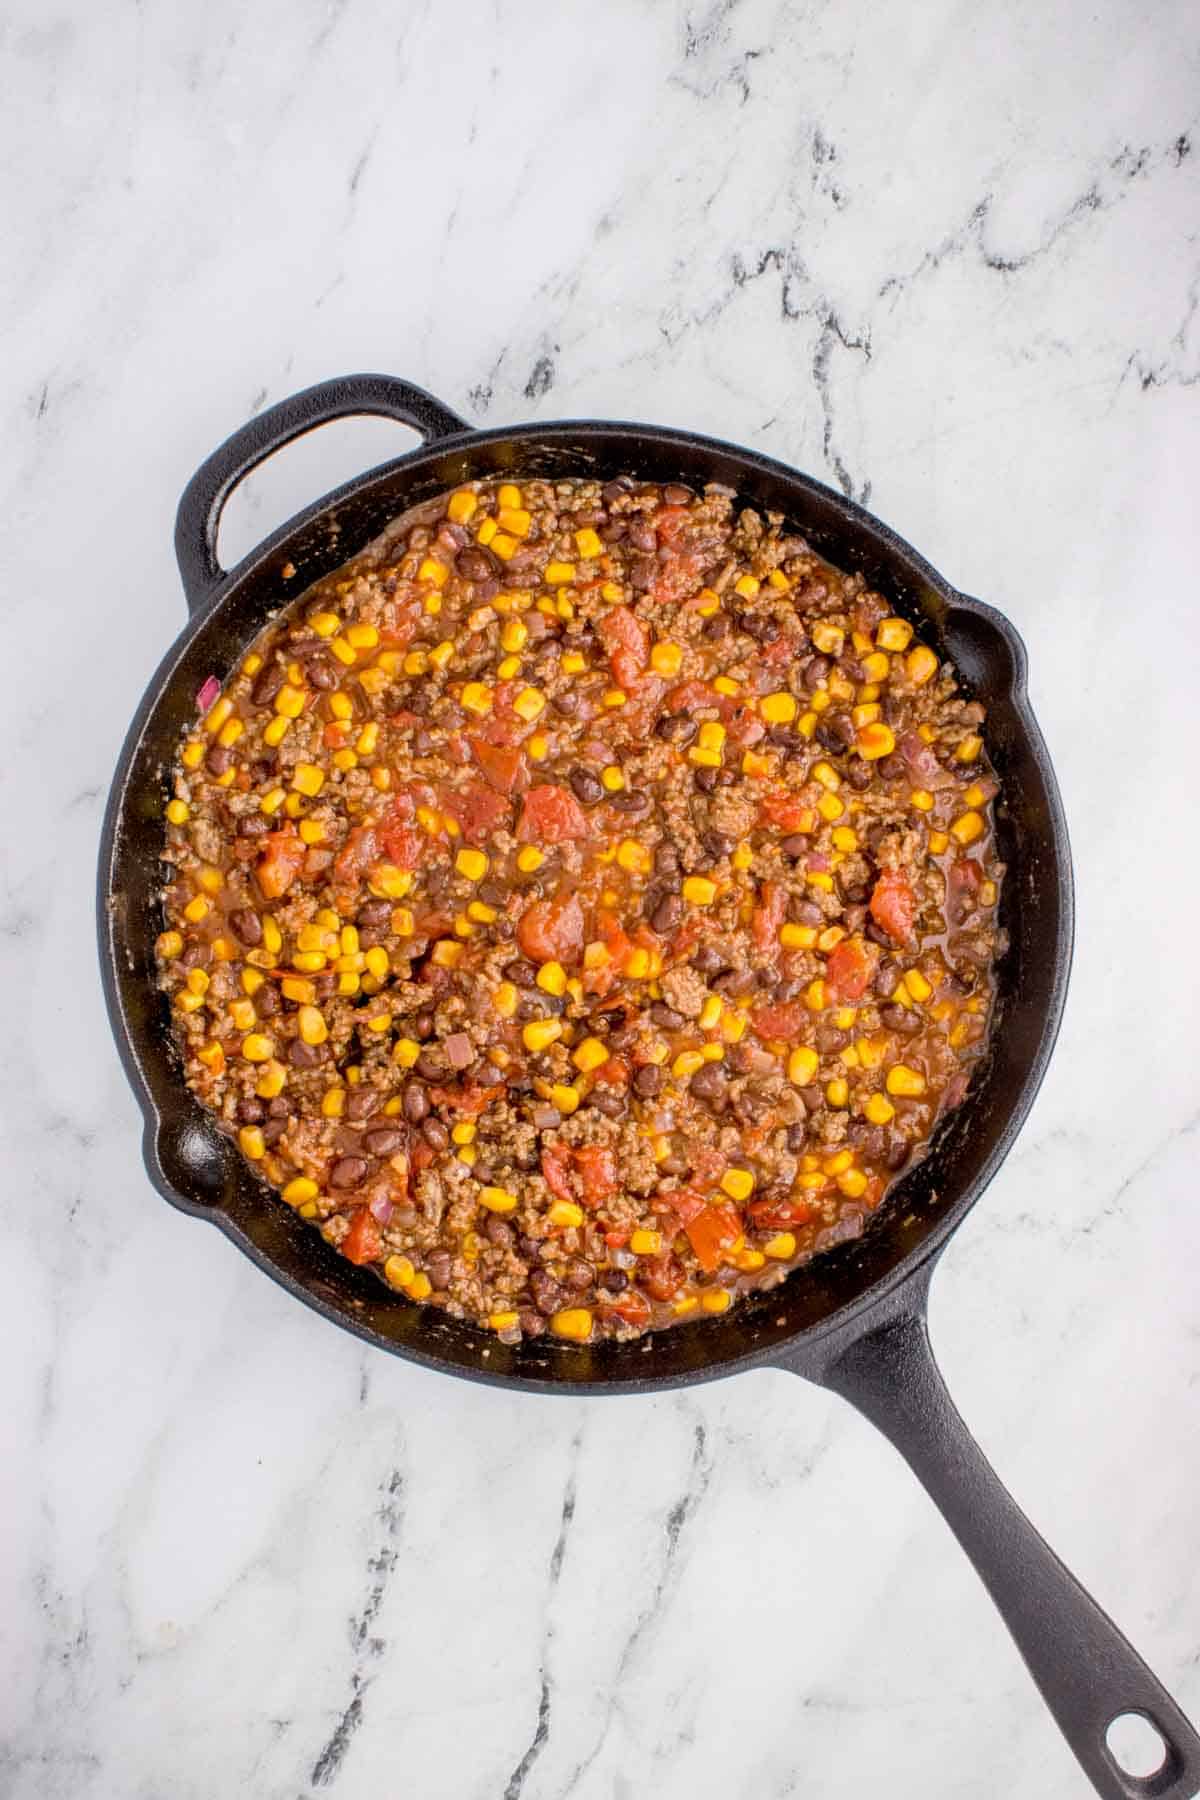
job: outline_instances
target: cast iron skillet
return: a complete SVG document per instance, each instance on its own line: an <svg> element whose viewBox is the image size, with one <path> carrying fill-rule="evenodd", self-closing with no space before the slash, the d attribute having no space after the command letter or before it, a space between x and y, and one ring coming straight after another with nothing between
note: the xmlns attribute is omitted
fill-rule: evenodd
<svg viewBox="0 0 1200 1800"><path fill-rule="evenodd" d="M982 1577L1071 1747L1101 1795L1191 1797L1200 1785L1200 1737L1129 1644L1049 1549L1003 1488L955 1410L932 1357L926 1329L926 1292L941 1249L1008 1153L1040 1084L1059 1027L1072 949L1072 882L1067 832L1051 763L1026 698L1024 644L996 610L957 592L889 528L846 499L778 462L719 441L653 426L587 421L476 431L425 391L394 378L368 375L325 382L269 409L234 434L196 473L179 506L175 544L190 616L151 682L127 735L107 808L99 870L99 929L106 996L120 1053L145 1116L144 1157L151 1182L172 1205L212 1221L265 1272L319 1313L374 1345L435 1370L530 1391L575 1394L648 1392L769 1365L793 1371L840 1393L876 1423L912 1465ZM610 477L622 472L697 485L718 479L758 506L776 509L834 564L861 572L951 660L987 706L989 743L1004 786L999 842L1008 867L1001 910L1011 941L998 973L1002 1000L990 1057L961 1105L860 1241L840 1245L774 1291L747 1299L728 1315L626 1344L501 1346L493 1335L392 1296L375 1277L345 1261L266 1189L185 1088L154 970L165 775L204 678L224 675L280 602L345 561L404 509L457 483L494 474ZM351 414L385 415L417 430L422 447L347 484L282 527L231 572L218 565L215 536L224 503L239 481L277 449L316 425ZM1154 1775L1134 1778L1119 1767L1105 1740L1111 1720L1130 1711L1148 1719L1164 1740L1163 1763Z"/></svg>

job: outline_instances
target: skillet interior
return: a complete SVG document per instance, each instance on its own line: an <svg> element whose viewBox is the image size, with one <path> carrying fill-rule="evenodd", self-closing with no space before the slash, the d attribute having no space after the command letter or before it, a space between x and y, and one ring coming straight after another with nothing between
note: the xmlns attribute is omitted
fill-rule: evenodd
<svg viewBox="0 0 1200 1800"><path fill-rule="evenodd" d="M570 423L460 436L413 454L348 484L275 534L224 581L166 656L131 727L110 799L100 866L101 945L107 995L123 1059L146 1112L145 1163L155 1185L171 1202L214 1221L288 1291L379 1347L445 1371L551 1391L629 1390L695 1381L803 1352L834 1325L848 1321L935 1253L1005 1157L1036 1091L1055 1037L1065 994L1072 931L1069 850L1053 772L1024 693L1024 650L1013 628L990 608L958 594L894 533L841 496L771 460L701 437L633 425ZM966 689L987 704L989 748L1005 788L996 828L1008 869L1000 913L1010 943L997 972L1000 1000L988 1062L977 1072L967 1102L945 1121L928 1156L905 1177L861 1240L828 1251L769 1294L751 1295L726 1318L682 1326L623 1346L500 1345L492 1334L394 1297L376 1279L340 1258L259 1180L185 1087L154 969L165 774L180 732L194 715L194 695L208 674L224 675L280 602L347 560L398 513L457 482L494 473L608 477L626 471L651 479L727 482L748 502L778 510L833 564L861 572L957 666Z"/></svg>

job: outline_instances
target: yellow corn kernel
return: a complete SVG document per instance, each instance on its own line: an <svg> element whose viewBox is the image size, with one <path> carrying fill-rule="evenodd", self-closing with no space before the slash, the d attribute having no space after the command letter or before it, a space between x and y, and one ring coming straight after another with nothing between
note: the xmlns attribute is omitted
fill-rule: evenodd
<svg viewBox="0 0 1200 1800"><path fill-rule="evenodd" d="M866 1069L875 1069L882 1064L884 1053L884 1040L862 1036L856 1040L854 1047L857 1053L858 1065Z"/></svg>
<svg viewBox="0 0 1200 1800"><path fill-rule="evenodd" d="M703 1060L711 1062L723 1060L725 1054L724 1047L720 1042L712 1041L705 1043L700 1050Z"/></svg>
<svg viewBox="0 0 1200 1800"><path fill-rule="evenodd" d="M520 539L528 535L531 523L531 515L527 509L517 506L501 506L497 516L502 531ZM493 538L492 549L496 550L496 542Z"/></svg>
<svg viewBox="0 0 1200 1800"><path fill-rule="evenodd" d="M376 648L379 641L379 632L373 624L362 622L352 624L346 628L345 635L347 642L356 650Z"/></svg>
<svg viewBox="0 0 1200 1800"><path fill-rule="evenodd" d="M282 1197L291 1206L298 1207L303 1203L316 1198L319 1192L316 1182L306 1176L296 1176L282 1190Z"/></svg>
<svg viewBox="0 0 1200 1800"><path fill-rule="evenodd" d="M913 636L913 628L909 622L901 618L893 616L881 621L875 633L875 643L881 651L902 652L908 648Z"/></svg>
<svg viewBox="0 0 1200 1800"><path fill-rule="evenodd" d="M631 838L625 838L618 843L615 860L627 872L638 873L648 871L652 862L652 857L648 848Z"/></svg>
<svg viewBox="0 0 1200 1800"><path fill-rule="evenodd" d="M851 854L858 846L858 839L854 829L846 826L837 826L832 833L832 841L835 848L844 854Z"/></svg>
<svg viewBox="0 0 1200 1800"><path fill-rule="evenodd" d="M650 666L656 673L670 678L678 673L682 663L682 649L677 643L667 640L654 643L650 653Z"/></svg>
<svg viewBox="0 0 1200 1800"><path fill-rule="evenodd" d="M700 1300L701 1309L708 1314L716 1316L722 1314L729 1309L732 1303L732 1297L729 1291L722 1287L714 1287L705 1290L702 1294Z"/></svg>
<svg viewBox="0 0 1200 1800"><path fill-rule="evenodd" d="M716 721L711 721L700 724L697 740L700 746L707 750L722 750L726 737L726 730L723 724Z"/></svg>
<svg viewBox="0 0 1200 1800"><path fill-rule="evenodd" d="M855 1069L859 1067L859 1057L856 1045L849 1045L840 1052L839 1060L847 1069Z"/></svg>
<svg viewBox="0 0 1200 1800"><path fill-rule="evenodd" d="M931 855L942 855L949 846L949 837L944 831L930 831L928 842Z"/></svg>
<svg viewBox="0 0 1200 1800"><path fill-rule="evenodd" d="M950 834L958 844L965 847L979 838L984 832L984 822L980 812L973 810L969 810L958 817L950 826Z"/></svg>
<svg viewBox="0 0 1200 1800"><path fill-rule="evenodd" d="M848 1084L843 1077L835 1077L827 1083L825 1092L828 1104L836 1109L844 1108L848 1104L849 1094Z"/></svg>
<svg viewBox="0 0 1200 1800"><path fill-rule="evenodd" d="M454 650L453 642L447 639L442 641L428 652L428 663L438 670L444 669L452 658Z"/></svg>
<svg viewBox="0 0 1200 1800"><path fill-rule="evenodd" d="M888 1093L894 1096L911 1097L919 1097L926 1092L926 1081L924 1075L902 1063L892 1065L887 1074L886 1085Z"/></svg>
<svg viewBox="0 0 1200 1800"><path fill-rule="evenodd" d="M983 787L978 782L973 782L966 790L963 796L964 803L967 808L981 808L986 802L987 796Z"/></svg>
<svg viewBox="0 0 1200 1800"><path fill-rule="evenodd" d="M319 1009L311 1005L301 1005L297 1016L299 1033L302 1040L307 1044L315 1046L325 1042L328 1036L328 1029L324 1018Z"/></svg>
<svg viewBox="0 0 1200 1800"><path fill-rule="evenodd" d="M469 489L459 489L451 495L447 505L447 516L453 523L464 524L468 522L478 507L478 496Z"/></svg>
<svg viewBox="0 0 1200 1800"><path fill-rule="evenodd" d="M596 560L604 554L604 546L602 541L594 530L590 527L577 530L574 535L579 556L588 561Z"/></svg>
<svg viewBox="0 0 1200 1800"><path fill-rule="evenodd" d="M610 689L603 694L603 704L610 709L616 709L625 706L627 695L620 689Z"/></svg>
<svg viewBox="0 0 1200 1800"><path fill-rule="evenodd" d="M183 917L190 923L200 923L207 915L211 908L211 903L205 895L198 893L183 909Z"/></svg>
<svg viewBox="0 0 1200 1800"><path fill-rule="evenodd" d="M536 978L537 985L553 996L559 997L564 994L566 986L566 975L560 963L550 959L539 968Z"/></svg>
<svg viewBox="0 0 1200 1800"><path fill-rule="evenodd" d="M736 1201L741 1202L748 1198L755 1186L755 1177L749 1169L733 1167L726 1170L720 1181L720 1185L724 1192Z"/></svg>
<svg viewBox="0 0 1200 1800"><path fill-rule="evenodd" d="M274 1041L263 1033L251 1033L242 1040L241 1055L251 1063L264 1063L274 1055Z"/></svg>
<svg viewBox="0 0 1200 1800"><path fill-rule="evenodd" d="M785 922L779 929L779 941L784 948L796 950L808 950L815 946L818 934L816 928Z"/></svg>
<svg viewBox="0 0 1200 1800"><path fill-rule="evenodd" d="M774 1260L789 1261L796 1253L796 1240L793 1233L784 1231L776 1234L763 1246L764 1254Z"/></svg>
<svg viewBox="0 0 1200 1800"><path fill-rule="evenodd" d="M673 1076L678 1079L686 1079L698 1072L704 1065L705 1059L701 1051L691 1050L686 1050L679 1053L673 1061L671 1071Z"/></svg>
<svg viewBox="0 0 1200 1800"><path fill-rule="evenodd" d="M582 1208L573 1202L559 1199L555 1201L547 1210L548 1221L558 1229L577 1229L584 1223L584 1216Z"/></svg>
<svg viewBox="0 0 1200 1800"><path fill-rule="evenodd" d="M338 635L331 640L330 647L336 658L346 667L352 666L356 659L356 652L348 640L346 636Z"/></svg>
<svg viewBox="0 0 1200 1800"><path fill-rule="evenodd" d="M918 644L909 653L905 662L906 671L910 680L916 685L925 685L935 673L938 667L938 662L934 653L926 645Z"/></svg>
<svg viewBox="0 0 1200 1800"><path fill-rule="evenodd" d="M546 705L545 695L537 687L525 687L512 702L513 710L527 722L531 723L540 716Z"/></svg>
<svg viewBox="0 0 1200 1800"><path fill-rule="evenodd" d="M806 1006L812 1011L821 1011L828 1005L828 997L826 985L823 979L818 977L811 982L805 991L804 998Z"/></svg>
<svg viewBox="0 0 1200 1800"><path fill-rule="evenodd" d="M518 1196L498 1186L489 1185L481 1188L479 1195L480 1202L488 1210L497 1214L507 1214L516 1210L518 1203Z"/></svg>
<svg viewBox="0 0 1200 1800"><path fill-rule="evenodd" d="M238 1133L239 1148L246 1157L252 1160L261 1160L265 1153L266 1148L262 1131L258 1126L243 1126Z"/></svg>
<svg viewBox="0 0 1200 1800"><path fill-rule="evenodd" d="M345 1096L345 1089L340 1086L332 1086L324 1093L321 1103L321 1112L324 1117L335 1118L343 1116Z"/></svg>
<svg viewBox="0 0 1200 1800"><path fill-rule="evenodd" d="M663 1245L663 1234L660 1230L638 1228L632 1232L629 1242L629 1247L633 1254L640 1256L656 1256L661 1252Z"/></svg>
<svg viewBox="0 0 1200 1800"><path fill-rule="evenodd" d="M817 803L817 811L826 821L831 822L835 821L843 816L845 808L843 803L836 794L826 792L822 795Z"/></svg>
<svg viewBox="0 0 1200 1800"><path fill-rule="evenodd" d="M505 483L498 489L497 500L498 508L515 508L522 506L522 494L519 487L511 483Z"/></svg>
<svg viewBox="0 0 1200 1800"><path fill-rule="evenodd" d="M785 691L779 691L763 697L759 704L759 709L764 720L771 724L790 724L797 716L798 706L794 696Z"/></svg>
<svg viewBox="0 0 1200 1800"><path fill-rule="evenodd" d="M249 999L236 999L229 1004L228 1011L230 1021L238 1031L249 1031L253 1029L257 1016L255 1009Z"/></svg>
<svg viewBox="0 0 1200 1800"><path fill-rule="evenodd" d="M576 577L576 569L575 564L557 561L552 561L547 564L544 575L544 581L550 586L563 585L574 581Z"/></svg>
<svg viewBox="0 0 1200 1800"><path fill-rule="evenodd" d="M861 1170L850 1168L837 1176L836 1183L840 1191L848 1198L858 1198L865 1192L867 1185L867 1177Z"/></svg>
<svg viewBox="0 0 1200 1800"><path fill-rule="evenodd" d="M895 1109L883 1093L872 1093L864 1105L864 1115L871 1124L885 1125L891 1122L895 1115Z"/></svg>
<svg viewBox="0 0 1200 1800"><path fill-rule="evenodd" d="M479 881L488 872L489 860L485 853L477 849L464 847L457 852L455 859L455 867L458 873L472 881Z"/></svg>
<svg viewBox="0 0 1200 1800"><path fill-rule="evenodd" d="M877 721L881 715L881 707L876 703L861 703L851 709L851 720L856 729Z"/></svg>
<svg viewBox="0 0 1200 1800"><path fill-rule="evenodd" d="M583 1073L590 1073L604 1064L609 1058L609 1050L601 1040L593 1036L589 1036L582 1041L573 1053L572 1059L576 1067Z"/></svg>
<svg viewBox="0 0 1200 1800"><path fill-rule="evenodd" d="M745 573L734 583L734 592L742 597L749 598L754 597L759 591L761 583L753 574Z"/></svg>
<svg viewBox="0 0 1200 1800"><path fill-rule="evenodd" d="M156 941L156 949L160 959L169 960L178 956L183 950L183 937L177 930L168 930L160 933Z"/></svg>
<svg viewBox="0 0 1200 1800"><path fill-rule="evenodd" d="M720 750L707 748L701 745L696 745L688 750L688 758L695 766L717 768L721 766L722 755Z"/></svg>
<svg viewBox="0 0 1200 1800"><path fill-rule="evenodd" d="M204 759L205 751L203 742L194 740L186 745L181 754L181 759L185 767L191 770L198 768Z"/></svg>
<svg viewBox="0 0 1200 1800"><path fill-rule="evenodd" d="M437 967L455 968L461 960L464 947L461 943L445 937L436 941L431 952L432 960Z"/></svg>
<svg viewBox="0 0 1200 1800"><path fill-rule="evenodd" d="M263 729L262 735L264 743L273 748L277 748L282 742L290 728L290 720L283 716L274 716Z"/></svg>
<svg viewBox="0 0 1200 1800"><path fill-rule="evenodd" d="M903 980L909 994L914 1001L921 1003L927 1002L933 991L930 983L919 969L913 968L906 972Z"/></svg>
<svg viewBox="0 0 1200 1800"><path fill-rule="evenodd" d="M972 734L965 737L954 752L956 760L965 763L976 760L982 752L983 745L982 738L976 734Z"/></svg>
<svg viewBox="0 0 1200 1800"><path fill-rule="evenodd" d="M867 723L856 732L856 747L860 756L865 760L870 761L878 760L892 753L895 748L895 736L890 727L879 721Z"/></svg>
<svg viewBox="0 0 1200 1800"><path fill-rule="evenodd" d="M751 866L753 859L753 849L749 840L743 840L736 847L731 856L731 865L735 870L742 871L747 869Z"/></svg>
<svg viewBox="0 0 1200 1800"><path fill-rule="evenodd" d="M537 1053L547 1048L561 1037L563 1032L563 1022L556 1018L530 1020L523 1028L522 1036L525 1047L532 1053Z"/></svg>
<svg viewBox="0 0 1200 1800"><path fill-rule="evenodd" d="M187 1013L198 1011L204 1004L203 997L187 988L183 988L177 992L174 998L174 1004L178 1009Z"/></svg>
<svg viewBox="0 0 1200 1800"><path fill-rule="evenodd" d="M592 1313L587 1308L568 1308L552 1315L549 1326L556 1336L571 1341L586 1342L591 1335L592 1325Z"/></svg>
<svg viewBox="0 0 1200 1800"><path fill-rule="evenodd" d="M274 708L276 714L288 719L296 719L303 710L306 696L304 690L288 682L281 687L275 697Z"/></svg>
<svg viewBox="0 0 1200 1800"><path fill-rule="evenodd" d="M199 995L206 993L210 984L210 978L206 970L196 967L187 972L185 979L187 988L193 993Z"/></svg>
<svg viewBox="0 0 1200 1800"><path fill-rule="evenodd" d="M844 631L829 621L819 621L811 627L810 634L815 647L821 654L836 658L841 655L844 645Z"/></svg>
<svg viewBox="0 0 1200 1800"><path fill-rule="evenodd" d="M190 809L184 801L179 799L172 799L167 804L165 811L166 817L170 823L179 826L184 825L190 816Z"/></svg>
<svg viewBox="0 0 1200 1800"><path fill-rule="evenodd" d="M222 695L215 702L204 718L204 726L212 734L216 734L232 713L233 707L232 701L228 696Z"/></svg>
<svg viewBox="0 0 1200 1800"><path fill-rule="evenodd" d="M720 996L715 994L710 994L703 1003L698 1022L701 1029L706 1030L712 1030L719 1024L724 1010L724 1006Z"/></svg>
<svg viewBox="0 0 1200 1800"><path fill-rule="evenodd" d="M744 1249L732 1256L731 1260L741 1272L755 1272L765 1265L766 1258L764 1252L754 1249Z"/></svg>
<svg viewBox="0 0 1200 1800"><path fill-rule="evenodd" d="M461 695L461 704L470 711L479 716L487 714L492 708L492 690L485 684L478 682L469 682L464 685Z"/></svg>
<svg viewBox="0 0 1200 1800"><path fill-rule="evenodd" d="M708 906L715 900L717 891L716 883L707 877L699 876L688 876L682 884L682 893L685 900L696 906Z"/></svg>
<svg viewBox="0 0 1200 1800"><path fill-rule="evenodd" d="M800 1087L805 1087L811 1084L819 1067L819 1056L813 1048L801 1045L795 1048L789 1056L787 1066L788 1079Z"/></svg>
<svg viewBox="0 0 1200 1800"><path fill-rule="evenodd" d="M452 1141L458 1146L470 1144L475 1137L477 1128L473 1122L463 1121L453 1127L451 1134Z"/></svg>
<svg viewBox="0 0 1200 1800"><path fill-rule="evenodd" d="M287 976L280 982L282 996L298 1005L310 1005L315 1001L316 991L313 982L303 977Z"/></svg>
<svg viewBox="0 0 1200 1800"><path fill-rule="evenodd" d="M851 1167L854 1161L853 1154L848 1150L843 1149L826 1157L822 1164L824 1172L828 1175L836 1175Z"/></svg>
<svg viewBox="0 0 1200 1800"><path fill-rule="evenodd" d="M334 719L343 722L350 720L353 716L353 704L347 695L339 691L330 695L328 701L330 712Z"/></svg>

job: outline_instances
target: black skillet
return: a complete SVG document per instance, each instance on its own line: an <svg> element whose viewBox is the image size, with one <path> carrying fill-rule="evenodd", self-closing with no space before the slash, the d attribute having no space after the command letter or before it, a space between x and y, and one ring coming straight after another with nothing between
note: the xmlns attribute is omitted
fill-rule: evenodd
<svg viewBox="0 0 1200 1800"><path fill-rule="evenodd" d="M769 1365L792 1371L844 1395L890 1437L934 1499L988 1588L1058 1724L1098 1792L1112 1800L1151 1795L1187 1800L1200 1788L1200 1737L1131 1646L1053 1554L1003 1488L954 1408L932 1356L926 1328L926 1293L942 1247L1004 1161L1040 1085L1060 1023L1072 950L1073 902L1068 837L1052 766L1025 693L1025 647L1010 623L991 607L958 593L890 529L848 500L776 461L713 439L655 427L587 421L476 431L426 392L396 378L368 375L324 382L269 409L239 430L198 469L179 506L175 544L190 616L148 687L123 748L106 815L99 868L99 931L106 996L120 1053L145 1116L144 1158L152 1183L171 1204L214 1223L265 1272L319 1313L377 1347L446 1373L542 1393L646 1393ZM454 484L495 474L610 477L622 472L698 486L717 479L757 506L780 511L832 563L864 574L958 669L966 686L987 704L989 744L1004 787L998 838L1008 868L1001 908L1010 943L999 970L1001 1004L989 1060L924 1160L907 1175L862 1239L835 1247L772 1293L751 1297L729 1315L622 1345L502 1345L490 1334L402 1300L337 1255L267 1189L184 1087L154 969L165 779L180 732L196 716L196 693L209 675L224 676L276 607L357 552L396 514ZM219 567L215 543L222 507L237 483L278 448L319 424L353 414L385 415L418 431L420 449L346 484L276 532L231 572ZM1163 1762L1152 1776L1132 1776L1117 1764L1105 1736L1114 1717L1139 1713L1162 1736Z"/></svg>

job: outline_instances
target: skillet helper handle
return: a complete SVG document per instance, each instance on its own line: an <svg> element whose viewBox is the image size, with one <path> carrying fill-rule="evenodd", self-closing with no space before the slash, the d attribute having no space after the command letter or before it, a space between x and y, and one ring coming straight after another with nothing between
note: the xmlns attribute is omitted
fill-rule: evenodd
<svg viewBox="0 0 1200 1800"><path fill-rule="evenodd" d="M388 375L360 374L321 382L270 407L237 430L202 464L183 492L176 517L175 551L190 613L205 606L227 573L217 559L217 537L221 514L230 495L244 478L281 447L318 426L343 417L366 415L393 419L417 431L425 444L468 430L468 423L421 387Z"/></svg>
<svg viewBox="0 0 1200 1800"><path fill-rule="evenodd" d="M1191 1800L1200 1790L1200 1736L1132 1646L1048 1546L1005 1489L959 1415L932 1354L923 1303L907 1309L838 1352L819 1378L871 1420L903 1455L947 1521L989 1591L1071 1749L1103 1800ZM1106 1733L1114 1718L1131 1713L1143 1716L1163 1739L1165 1758L1157 1772L1140 1778L1121 1769L1107 1746Z"/></svg>

